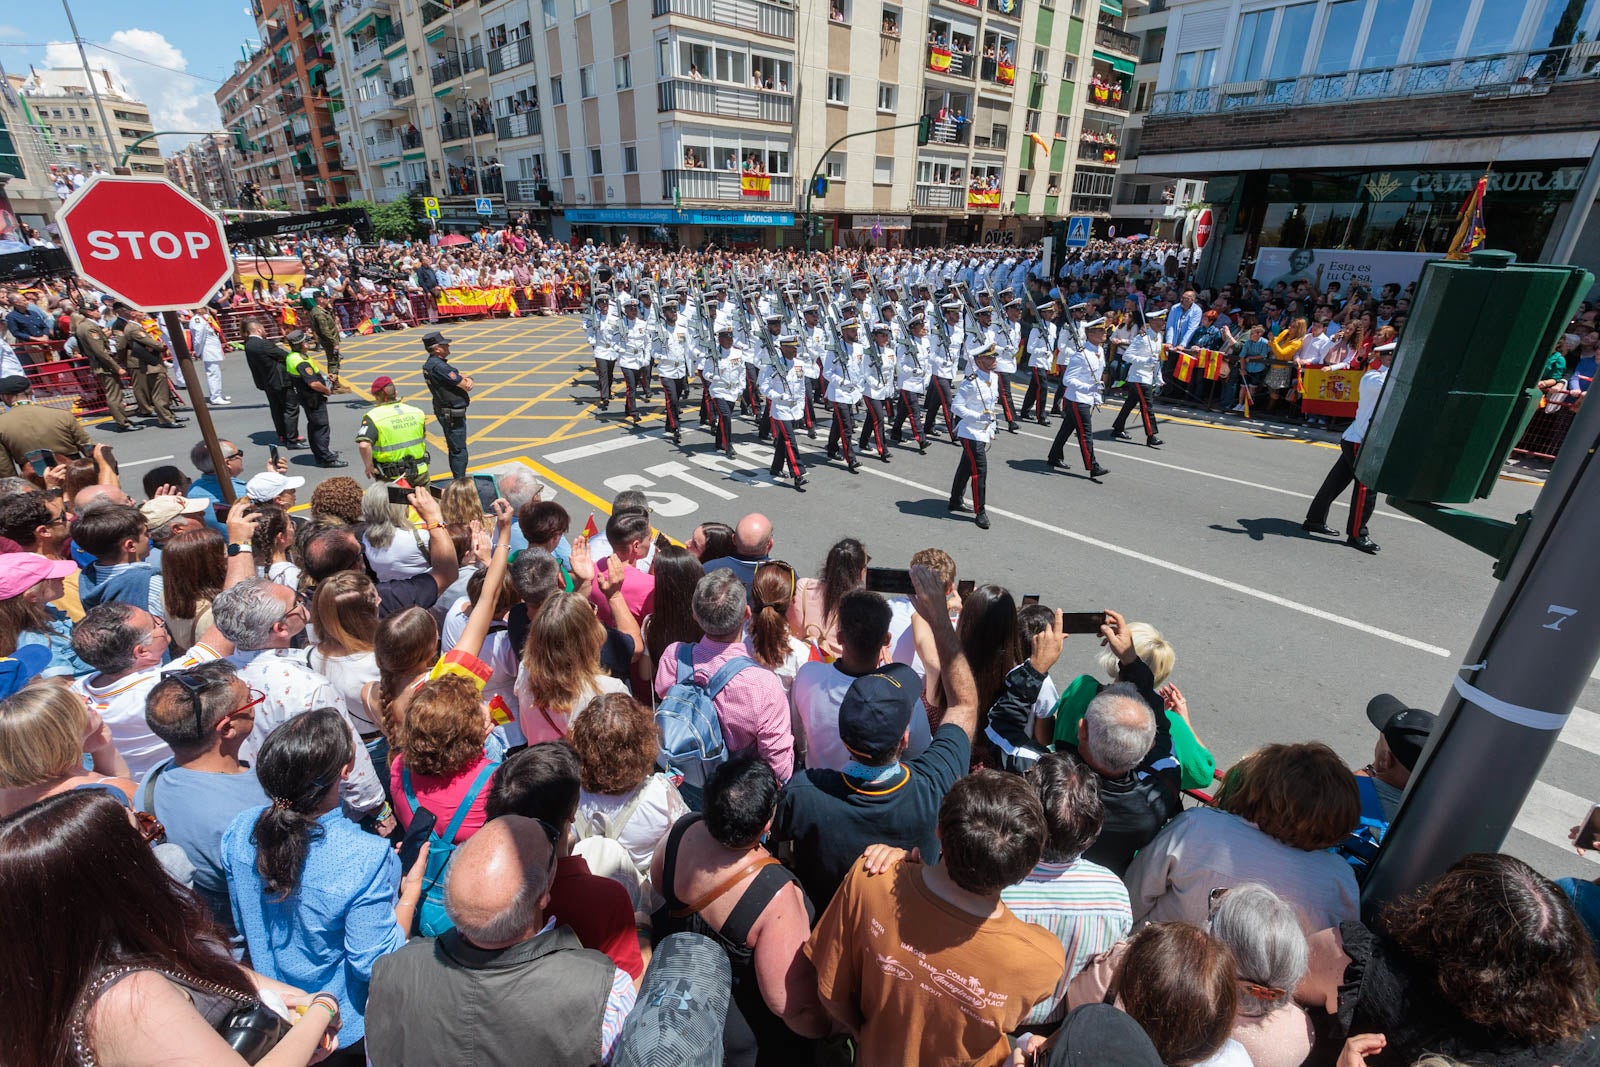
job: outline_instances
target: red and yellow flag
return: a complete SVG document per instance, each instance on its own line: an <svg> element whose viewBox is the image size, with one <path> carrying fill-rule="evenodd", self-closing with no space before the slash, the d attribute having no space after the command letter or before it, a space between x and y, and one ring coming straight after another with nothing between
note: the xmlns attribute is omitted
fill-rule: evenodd
<svg viewBox="0 0 1600 1067"><path fill-rule="evenodd" d="M929 46L928 69L937 72L947 72L951 67L953 55L951 51L945 48L937 46Z"/></svg>
<svg viewBox="0 0 1600 1067"><path fill-rule="evenodd" d="M595 520L595 515L592 511L588 517L582 531L582 537L587 538L592 538L600 531Z"/></svg>
<svg viewBox="0 0 1600 1067"><path fill-rule="evenodd" d="M1451 260L1465 260L1471 252L1483 247L1486 241L1486 226L1483 210L1483 203L1486 192L1488 176L1487 172L1477 182L1463 205L1460 214L1460 222L1453 238L1447 258Z"/></svg>
<svg viewBox="0 0 1600 1067"><path fill-rule="evenodd" d="M741 195L747 197L771 198L771 177L765 174L751 173L743 173L741 177Z"/></svg>

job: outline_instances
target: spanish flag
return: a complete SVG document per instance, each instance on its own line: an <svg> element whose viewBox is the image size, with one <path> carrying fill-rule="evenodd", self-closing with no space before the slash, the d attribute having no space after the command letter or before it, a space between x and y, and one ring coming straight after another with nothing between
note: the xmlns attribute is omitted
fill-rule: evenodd
<svg viewBox="0 0 1600 1067"><path fill-rule="evenodd" d="M947 72L951 67L953 55L949 50L938 46L930 46L928 62L929 69L938 72Z"/></svg>
<svg viewBox="0 0 1600 1067"><path fill-rule="evenodd" d="M1446 257L1451 260L1465 260L1472 251L1482 248L1486 241L1486 226L1483 211L1483 203L1487 185L1488 175L1487 171L1477 182L1462 208L1460 215L1460 223Z"/></svg>
<svg viewBox="0 0 1600 1067"><path fill-rule="evenodd" d="M771 179L768 174L746 173L741 175L741 194L746 197L752 197L771 198Z"/></svg>
<svg viewBox="0 0 1600 1067"><path fill-rule="evenodd" d="M586 539L592 538L600 531L595 520L595 514L591 512L583 528L581 536Z"/></svg>
<svg viewBox="0 0 1600 1067"><path fill-rule="evenodd" d="M1190 382L1198 361L1195 356L1189 353L1179 351L1174 372L1174 378L1178 381L1186 384Z"/></svg>
<svg viewBox="0 0 1600 1067"><path fill-rule="evenodd" d="M284 306L282 313L282 325L285 327L293 327L297 325L297 317L296 313L292 307Z"/></svg>

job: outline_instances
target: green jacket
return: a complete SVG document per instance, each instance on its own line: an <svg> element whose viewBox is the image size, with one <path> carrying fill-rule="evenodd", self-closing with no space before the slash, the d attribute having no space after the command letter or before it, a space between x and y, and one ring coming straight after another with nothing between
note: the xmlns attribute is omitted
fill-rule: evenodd
<svg viewBox="0 0 1600 1067"><path fill-rule="evenodd" d="M1181 770L1181 789L1210 789L1214 783L1215 761L1213 756L1197 739L1186 721L1171 710L1165 712L1170 727L1173 751ZM1056 704L1053 739L1056 746L1076 745L1078 728L1089 702L1101 691L1102 683L1090 675L1080 675L1067 685Z"/></svg>

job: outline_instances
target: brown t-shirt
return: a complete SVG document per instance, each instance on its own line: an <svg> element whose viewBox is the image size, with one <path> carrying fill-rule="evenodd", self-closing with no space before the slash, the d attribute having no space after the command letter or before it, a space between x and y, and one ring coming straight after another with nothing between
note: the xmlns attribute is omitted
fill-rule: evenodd
<svg viewBox="0 0 1600 1067"><path fill-rule="evenodd" d="M856 862L818 924L805 948L817 971L820 994L859 1017L857 1062L871 1065L1002 1064L1008 1056L1007 1033L1019 1025L1035 1002L1051 995L1066 965L1062 943L1041 927L1021 921L1008 910L994 918L977 918L936 897L924 884L922 865L903 861L888 873L869 877Z"/></svg>

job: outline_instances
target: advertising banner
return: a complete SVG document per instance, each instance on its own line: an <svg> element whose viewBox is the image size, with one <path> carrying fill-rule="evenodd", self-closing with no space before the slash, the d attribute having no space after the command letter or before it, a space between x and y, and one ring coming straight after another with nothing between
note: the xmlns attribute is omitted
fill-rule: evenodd
<svg viewBox="0 0 1600 1067"><path fill-rule="evenodd" d="M1333 282L1339 282L1341 294L1348 295L1354 286L1360 286L1376 294L1385 284L1394 283L1402 288L1418 279L1423 264L1430 260L1442 258L1440 254L1424 253L1308 248L1263 247L1258 254L1253 274L1263 285L1270 288L1280 280L1292 284L1304 278L1323 291Z"/></svg>

